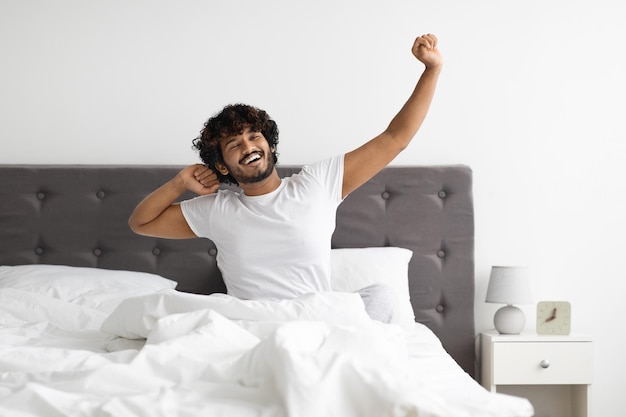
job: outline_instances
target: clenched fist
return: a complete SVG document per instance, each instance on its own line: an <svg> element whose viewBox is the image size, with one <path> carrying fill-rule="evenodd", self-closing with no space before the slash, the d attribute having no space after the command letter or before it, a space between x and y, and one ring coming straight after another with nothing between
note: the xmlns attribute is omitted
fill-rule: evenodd
<svg viewBox="0 0 626 417"><path fill-rule="evenodd" d="M432 34L425 34L415 39L412 49L412 54L428 68L434 68L442 66L443 62L442 56L437 46L438 40L436 36Z"/></svg>

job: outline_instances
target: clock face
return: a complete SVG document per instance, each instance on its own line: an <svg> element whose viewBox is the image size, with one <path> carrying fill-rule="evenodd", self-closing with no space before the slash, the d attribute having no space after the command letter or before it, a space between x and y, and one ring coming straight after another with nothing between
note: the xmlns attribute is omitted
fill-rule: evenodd
<svg viewBox="0 0 626 417"><path fill-rule="evenodd" d="M570 333L571 325L571 306L569 302L563 301L542 301L537 304L537 317L536 330L538 334L547 335L567 335Z"/></svg>
<svg viewBox="0 0 626 417"><path fill-rule="evenodd" d="M537 305L537 334L553 334L564 335L569 334L571 328L572 318L572 311L570 303L566 301L540 301Z"/></svg>

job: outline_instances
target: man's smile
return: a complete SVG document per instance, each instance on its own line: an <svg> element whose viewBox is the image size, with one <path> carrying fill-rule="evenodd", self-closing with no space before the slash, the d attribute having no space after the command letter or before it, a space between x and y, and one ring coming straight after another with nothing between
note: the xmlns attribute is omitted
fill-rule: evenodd
<svg viewBox="0 0 626 417"><path fill-rule="evenodd" d="M240 163L244 165L247 165L253 162L260 160L262 156L262 152L256 151L258 152L254 152L249 155L248 155L241 160Z"/></svg>

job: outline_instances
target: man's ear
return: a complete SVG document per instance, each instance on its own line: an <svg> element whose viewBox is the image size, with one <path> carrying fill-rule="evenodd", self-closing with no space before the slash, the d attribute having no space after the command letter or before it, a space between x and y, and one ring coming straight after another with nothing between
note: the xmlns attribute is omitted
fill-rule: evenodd
<svg viewBox="0 0 626 417"><path fill-rule="evenodd" d="M227 167L224 164L217 162L215 165L218 171L223 175L228 175L229 171Z"/></svg>

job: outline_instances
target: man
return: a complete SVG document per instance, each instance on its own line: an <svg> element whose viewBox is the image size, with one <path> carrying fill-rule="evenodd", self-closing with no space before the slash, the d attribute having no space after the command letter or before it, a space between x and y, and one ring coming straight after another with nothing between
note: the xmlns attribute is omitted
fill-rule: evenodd
<svg viewBox="0 0 626 417"><path fill-rule="evenodd" d="M385 167L409 144L421 125L428 111L442 66L442 60L434 34L419 36L414 42L411 53L426 66L412 94L385 131L351 152L304 167L301 172L289 178L280 179L275 168L278 131L276 125L263 110L243 105L227 106L218 114L208 120L200 136L194 142L205 165L197 164L184 168L172 179L145 198L136 208L129 220L130 227L138 234L167 238L183 238L206 237L213 240L218 250L217 262L230 295L246 299L278 299L293 298L306 293L330 290L330 241L335 225L336 209L343 199ZM388 322L392 311L383 305L393 302L382 288L374 287L361 293L370 316ZM241 188L241 192L218 190L220 182L235 183ZM174 202L188 189L200 196L180 203Z"/></svg>

